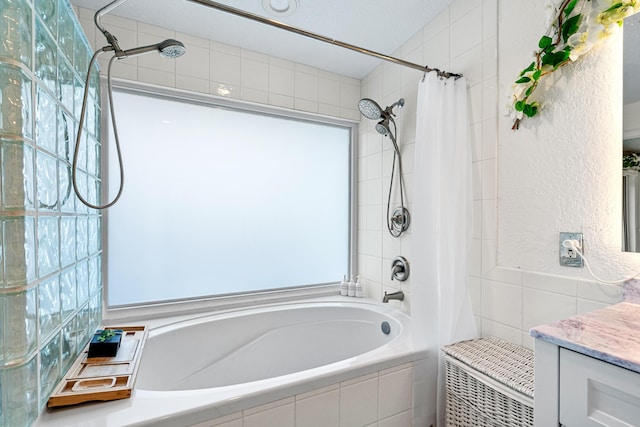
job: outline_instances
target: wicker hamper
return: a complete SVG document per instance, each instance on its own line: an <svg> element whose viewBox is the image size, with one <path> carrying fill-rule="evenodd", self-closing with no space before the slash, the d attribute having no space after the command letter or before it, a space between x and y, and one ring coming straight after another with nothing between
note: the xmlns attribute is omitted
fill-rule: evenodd
<svg viewBox="0 0 640 427"><path fill-rule="evenodd" d="M529 427L533 426L533 394L534 390L533 351L497 338L489 337L455 343L444 347L446 371L446 426L451 427Z"/></svg>

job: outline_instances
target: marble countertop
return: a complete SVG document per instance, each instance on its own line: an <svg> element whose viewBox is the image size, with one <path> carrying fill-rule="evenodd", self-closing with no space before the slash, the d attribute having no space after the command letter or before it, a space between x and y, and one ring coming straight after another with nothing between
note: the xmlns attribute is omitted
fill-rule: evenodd
<svg viewBox="0 0 640 427"><path fill-rule="evenodd" d="M529 333L533 337L610 363L640 373L640 304L624 302L618 304L556 322L532 328Z"/></svg>

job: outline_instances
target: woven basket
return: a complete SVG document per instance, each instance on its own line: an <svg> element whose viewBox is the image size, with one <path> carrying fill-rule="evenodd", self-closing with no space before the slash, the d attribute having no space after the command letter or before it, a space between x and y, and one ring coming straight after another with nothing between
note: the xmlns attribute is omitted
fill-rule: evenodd
<svg viewBox="0 0 640 427"><path fill-rule="evenodd" d="M496 338L483 338L475 340L465 341L444 347L446 371L446 421L448 427L533 427L533 351Z"/></svg>

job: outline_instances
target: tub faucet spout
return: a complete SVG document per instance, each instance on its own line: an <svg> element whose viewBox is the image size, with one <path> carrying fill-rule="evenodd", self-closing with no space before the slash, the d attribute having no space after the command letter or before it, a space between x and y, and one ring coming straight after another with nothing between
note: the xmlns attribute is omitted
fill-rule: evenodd
<svg viewBox="0 0 640 427"><path fill-rule="evenodd" d="M393 299L401 301L405 300L404 299L404 294L402 291L398 291L388 294L385 290L385 293L383 297L383 303L388 303L390 299L391 300Z"/></svg>

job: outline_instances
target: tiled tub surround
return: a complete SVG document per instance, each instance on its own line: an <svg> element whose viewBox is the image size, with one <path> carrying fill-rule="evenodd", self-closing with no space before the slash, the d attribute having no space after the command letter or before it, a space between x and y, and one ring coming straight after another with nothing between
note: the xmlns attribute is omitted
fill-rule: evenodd
<svg viewBox="0 0 640 427"><path fill-rule="evenodd" d="M99 323L101 312L101 265L100 214L85 208L75 200L70 181L71 163L86 71L91 52L78 21L66 0L0 0L0 241L2 246L0 269L0 425L18 427L30 425L44 406L52 389L86 343L91 330ZM78 179L82 190L94 201L100 184L99 155L99 98L96 75L92 82L84 147L80 154Z"/></svg>
<svg viewBox="0 0 640 427"><path fill-rule="evenodd" d="M78 407L65 411L47 411L36 424L48 427L93 426L88 420L95 420L95 426L120 427L127 425L186 426L197 424L203 426L339 426L352 427L376 425L413 425L413 380L426 353L413 351L411 340L412 329L409 317L387 304L365 299L355 302L350 298L335 296L253 308L228 311L213 315L194 315L148 321L151 331L146 344L135 390L131 399ZM385 319L391 326L391 334L384 335L380 326ZM226 332L225 339L209 340L221 330ZM199 342L205 336L208 342Z"/></svg>

